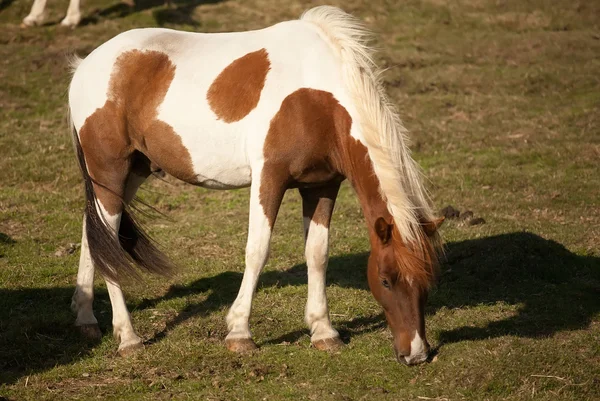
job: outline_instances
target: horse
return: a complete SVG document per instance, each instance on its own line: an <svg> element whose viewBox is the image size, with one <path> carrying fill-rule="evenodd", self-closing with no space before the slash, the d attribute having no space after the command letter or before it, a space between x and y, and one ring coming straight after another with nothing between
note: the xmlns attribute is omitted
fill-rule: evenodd
<svg viewBox="0 0 600 401"><path fill-rule="evenodd" d="M45 19L45 12L46 0L35 0L28 15L23 20L21 24L23 28L42 25ZM66 15L61 21L60 24L66 27L75 28L81 22L80 0L70 0ZM123 3L126 7L134 8L134 0L124 0ZM170 5L170 0L166 0L165 4Z"/></svg>
<svg viewBox="0 0 600 401"><path fill-rule="evenodd" d="M256 349L248 323L258 277L268 258L271 234L285 191L298 188L302 201L308 286L305 320L310 330L311 343L317 350L334 350L344 346L336 329L332 327L327 303L325 276L328 258L330 220L340 185L346 178L355 190L365 216L371 248L367 269L369 289L382 308L393 336L393 346L398 362L412 365L427 360L429 348L425 332L424 308L428 292L435 280L441 240L437 229L443 220L435 217L420 169L411 156L407 131L384 92L369 44L370 34L358 19L333 6L320 6L307 11L297 20L283 22L264 29L245 32L207 34L152 28L127 31L101 45L84 59L75 59L69 91L69 106L73 139L85 185L86 200L80 261L72 307L77 316L75 324L92 339L101 335L92 307L94 269L98 270L106 281L112 307L113 332L119 343L118 352L123 356L142 347L142 339L135 333L118 280L143 270L156 273L170 272L173 266L137 223L131 205L138 187L155 171L163 171L180 180L201 187L223 190L250 186L248 239L245 251L245 269L239 292L226 317L228 332L224 345L233 352L245 353Z"/></svg>
<svg viewBox="0 0 600 401"><path fill-rule="evenodd" d="M46 4L46 0L35 0L28 15L23 20L21 24L22 27L38 26L44 22L45 16L44 12ZM60 25L73 28L78 25L81 19L80 6L80 0L70 0L66 16L62 19Z"/></svg>

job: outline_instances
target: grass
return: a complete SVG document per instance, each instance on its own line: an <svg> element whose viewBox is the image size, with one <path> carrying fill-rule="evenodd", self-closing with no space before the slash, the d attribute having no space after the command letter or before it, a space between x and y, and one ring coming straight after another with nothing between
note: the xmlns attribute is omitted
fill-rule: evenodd
<svg viewBox="0 0 600 401"><path fill-rule="evenodd" d="M116 356L117 344L110 334L110 305L104 284L98 279L95 311L105 334L100 344L86 344L75 331L68 303L74 287L78 253L63 252L72 243L79 243L83 191L65 122L66 90L69 78L64 55L74 51L83 56L119 32L135 27L156 26L211 32L254 29L297 16L318 1L233 0L223 1L175 1L172 7L144 0L133 9L116 2L90 0L84 4L84 24L75 31L57 27L67 2L49 2L48 26L24 30L18 27L31 2L6 0L0 3L0 264L0 399L175 399L464 400L591 400L600 398L600 7L594 2L572 0L490 1L480 0L330 1L357 15L378 32L379 63L387 68L386 86L414 140L414 156L425 169L437 208L451 204L485 219L485 225L469 226L450 220L442 228L448 251L438 286L432 291L427 308L427 334L437 353L432 362L411 368L396 364L381 311L367 289L365 271L368 243L362 214L351 188L343 186L334 215L328 294L334 323L348 345L338 355L314 351L302 319L306 293L306 271L303 260L299 195L291 191L286 197L276 227L270 261L261 278L250 323L261 351L246 357L229 354L222 343L226 333L224 318L241 281L247 214L248 190L222 192L197 189L171 180L146 183L142 197L172 219L148 221L149 230L182 268L171 281L149 276L143 283L126 283L125 290L137 332L148 341L145 351L127 359Z"/></svg>

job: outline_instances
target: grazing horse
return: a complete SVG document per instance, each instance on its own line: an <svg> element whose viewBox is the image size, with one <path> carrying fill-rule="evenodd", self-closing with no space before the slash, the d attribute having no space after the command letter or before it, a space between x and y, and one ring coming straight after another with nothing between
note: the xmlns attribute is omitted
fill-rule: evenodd
<svg viewBox="0 0 600 401"><path fill-rule="evenodd" d="M207 188L227 189L251 186L249 224L244 273L240 290L226 318L229 331L224 343L232 351L245 352L256 348L249 327L251 306L259 275L267 260L272 230L285 190L297 187L302 197L308 278L308 296L305 317L315 349L332 350L343 344L331 324L325 290L329 225L340 183L347 178L357 194L367 222L371 246L368 264L368 282L375 299L381 304L394 337L394 348L398 360L409 365L426 360L429 348L425 335L424 306L429 288L435 276L439 236L436 230L441 221L434 217L419 171L407 147L406 131L383 92L367 41L367 31L353 17L334 7L324 6L307 10L299 20L284 22L262 30L234 33L205 34L159 29L130 30L103 44L83 60L76 60L69 95L74 141L85 183L86 203L80 265L72 307L77 313L76 325L92 337L100 334L92 308L94 267L105 277L112 306L114 335L120 340L119 350L122 355L143 345L135 332L117 279L135 272L134 266L156 273L170 269L169 262L138 227L128 206L141 183L154 171L162 170L185 182Z"/></svg>

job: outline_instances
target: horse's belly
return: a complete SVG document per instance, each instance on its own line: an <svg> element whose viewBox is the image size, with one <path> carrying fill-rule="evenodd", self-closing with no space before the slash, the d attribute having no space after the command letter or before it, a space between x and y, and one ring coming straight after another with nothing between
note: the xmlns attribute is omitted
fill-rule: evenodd
<svg viewBox="0 0 600 401"><path fill-rule="evenodd" d="M202 135L198 129L195 133L182 131L182 139L190 154L195 176L193 184L212 189L232 189L246 187L251 184L251 169L247 159L242 137L234 132L221 132L217 135Z"/></svg>
<svg viewBox="0 0 600 401"><path fill-rule="evenodd" d="M250 186L251 182L250 166L237 165L239 166L220 166L206 166L206 168L200 168L196 171L197 175L194 184L203 187L213 189L235 189Z"/></svg>

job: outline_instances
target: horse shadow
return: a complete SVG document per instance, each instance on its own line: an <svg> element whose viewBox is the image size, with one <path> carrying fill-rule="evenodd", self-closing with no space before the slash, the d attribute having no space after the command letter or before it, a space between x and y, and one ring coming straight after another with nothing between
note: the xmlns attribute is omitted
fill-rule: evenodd
<svg viewBox="0 0 600 401"><path fill-rule="evenodd" d="M237 295L243 276L242 272L235 272L227 271L211 277L202 278L186 285L174 285L162 296L152 299L144 299L138 304L132 305L134 310L142 310L155 307L162 302L177 298L183 298L193 295L207 293L208 295L203 301L195 303L188 303L184 309L175 317L167 323L165 328L156 334L148 343L154 343L159 341L167 335L169 331L189 320L199 316L208 316L214 312L230 307ZM326 280L328 284L334 284L341 287L368 290L366 275L367 253L335 257L330 259ZM304 262L284 271L265 271L260 275L257 292L264 288L295 286L307 284L307 268ZM385 325L382 313L374 316L358 318L342 322L338 328L343 340L348 341L350 336L378 329ZM264 345L285 342L295 342L302 336L306 334L307 330L299 330L275 339L271 339L259 344Z"/></svg>
<svg viewBox="0 0 600 401"><path fill-rule="evenodd" d="M482 328L468 326L441 332L438 338L441 344L509 335L525 337L542 337L566 330L575 330L588 327L595 314L600 311L600 258L576 255L557 242L526 232L520 232L447 244L445 257L440 270L440 279L430 295L426 310L426 315L433 315L441 308L460 308L499 303L518 305L518 312L512 317L491 322ZM145 309L166 300L213 290L203 302L189 305L150 341L158 341L176 326L197 315L205 315L229 305L235 300L243 274L236 272L225 272L215 276L200 279L186 286L173 285L164 296L142 302L137 308ZM367 253L332 257L327 271L327 283L341 287L368 290L366 278ZM267 271L260 276L259 287L294 286L307 284L306 264L299 264L285 271ZM382 313L336 323L343 340L347 343L351 336L379 329L385 325ZM279 338L267 340L264 344L292 342L306 334L306 330L286 334Z"/></svg>
<svg viewBox="0 0 600 401"><path fill-rule="evenodd" d="M196 7L207 4L213 4L221 2L225 0L132 0L129 2L118 2L101 9L96 9L83 18L80 23L81 26L89 25L98 23L102 19L116 19L123 18L131 14L153 9L152 15L159 26L163 26L167 24L181 24L196 27L200 25L193 17L193 11Z"/></svg>
<svg viewBox="0 0 600 401"><path fill-rule="evenodd" d="M558 243L527 232L519 232L478 239L449 243L438 284L431 293L426 311L427 315L433 315L441 308L464 308L485 304L505 303L518 306L516 313L510 317L492 321L481 327L466 326L439 332L440 346L456 342L478 340L508 335L524 337L545 337L564 331L586 329L600 310L600 258L593 256L581 256L574 254ZM0 383L13 383L21 377L62 364L69 364L86 357L94 345L82 340L72 327L73 317L68 308L73 287L46 288L0 289ZM202 278L186 285L174 285L162 296L130 303L131 310L151 308L166 300L204 293L209 294L200 302L188 304L185 309L167 322L166 327L151 338L148 343L158 342L179 325L196 316L206 316L230 306L237 294L242 276L240 272L224 272L213 276ZM326 282L345 288L363 289L367 297L366 269L367 253L331 257ZM299 264L285 271L267 271L260 277L259 288L305 285L306 281L306 264ZM381 313L335 322L336 327L346 342L354 336L380 329L386 325ZM105 332L110 332L110 304L106 291L97 291L95 307L99 323ZM285 342L294 342L309 330L300 330L267 340L261 345Z"/></svg>
<svg viewBox="0 0 600 401"><path fill-rule="evenodd" d="M0 0L0 12L9 6L15 1L13 0Z"/></svg>
<svg viewBox="0 0 600 401"><path fill-rule="evenodd" d="M427 311L432 314L440 308L461 308L486 304L490 305L502 302L511 305L518 305L517 313L508 318L492 321L482 327L467 326L440 332L440 344L487 339L508 335L531 338L550 336L560 332L587 328L600 310L600 258L593 256L580 256L569 251L563 245L528 232L520 232L448 244L447 258L442 267L442 274L439 284L430 298Z"/></svg>

